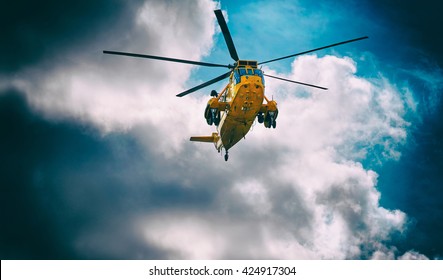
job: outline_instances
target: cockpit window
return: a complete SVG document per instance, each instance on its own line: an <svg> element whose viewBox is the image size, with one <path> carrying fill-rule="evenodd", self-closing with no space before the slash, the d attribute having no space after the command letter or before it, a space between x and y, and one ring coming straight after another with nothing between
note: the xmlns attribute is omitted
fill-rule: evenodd
<svg viewBox="0 0 443 280"><path fill-rule="evenodd" d="M254 69L254 75L259 76L261 78L263 86L265 83L262 71L258 69Z"/></svg>
<svg viewBox="0 0 443 280"><path fill-rule="evenodd" d="M264 86L264 79L262 71L259 69L242 68L238 68L238 70L234 71L234 76L236 83L239 83L241 81L240 77L245 75L252 76L252 75L259 76L261 79Z"/></svg>
<svg viewBox="0 0 443 280"><path fill-rule="evenodd" d="M236 69L234 72L234 76L235 82L236 84L240 82L240 76L238 71Z"/></svg>

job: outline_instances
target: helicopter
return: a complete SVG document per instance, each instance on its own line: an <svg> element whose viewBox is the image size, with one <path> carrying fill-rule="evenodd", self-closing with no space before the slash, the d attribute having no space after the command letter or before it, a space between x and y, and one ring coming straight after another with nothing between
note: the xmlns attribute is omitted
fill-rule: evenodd
<svg viewBox="0 0 443 280"><path fill-rule="evenodd" d="M176 95L178 97L182 97L225 79L229 78L228 84L219 92L212 90L204 112L204 117L208 125L215 125L217 131L210 136L190 136L190 141L213 143L219 153L225 150L224 158L226 162L229 156L228 151L243 138L245 138L256 118L259 123L263 123L266 128L276 128L276 122L278 115L277 102L265 96L265 77L271 78L327 91L325 87L265 74L259 66L265 64L333 47L365 39L369 36L361 37L277 58L260 62L253 60L240 60L225 19L221 10L217 8L214 12L227 46L230 56L234 60L234 64L219 64L143 54L103 50L104 54L117 55L167 61L209 67L229 68L228 72Z"/></svg>

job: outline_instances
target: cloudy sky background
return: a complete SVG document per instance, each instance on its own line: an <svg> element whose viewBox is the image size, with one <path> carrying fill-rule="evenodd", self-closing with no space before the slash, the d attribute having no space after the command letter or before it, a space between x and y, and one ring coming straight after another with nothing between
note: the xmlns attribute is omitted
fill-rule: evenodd
<svg viewBox="0 0 443 280"><path fill-rule="evenodd" d="M224 1L220 3L207 0L191 1L47 1L38 4L26 0L0 4L0 26L2 37L0 48L0 175L1 201L0 258L5 259L212 259L264 258L287 259L394 259L441 258L443 254L442 230L443 208L442 176L443 162L442 135L443 39L438 35L442 20L437 13L443 6L434 1L417 4L413 1L342 1L338 4L327 1ZM224 81L181 99L174 94L221 74L220 70L101 54L103 49L143 53L219 63L232 63L213 13L216 8L223 9L240 58L266 60L366 35L371 39L267 65L263 69L267 73L328 87L327 92L266 79L266 93L278 101L280 113L275 131L256 124L244 140L230 150L230 160L226 163L212 146L189 142L189 136L210 134L215 129L206 125L203 114L210 90L224 88Z"/></svg>

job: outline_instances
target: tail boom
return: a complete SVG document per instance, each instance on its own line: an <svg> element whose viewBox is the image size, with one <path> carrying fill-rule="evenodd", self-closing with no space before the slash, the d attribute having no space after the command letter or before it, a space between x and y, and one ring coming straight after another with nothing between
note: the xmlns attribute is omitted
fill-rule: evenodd
<svg viewBox="0 0 443 280"><path fill-rule="evenodd" d="M222 148L223 144L222 146L220 135L219 137L218 133L214 132L211 136L194 136L190 137L190 141L197 142L213 143L218 151Z"/></svg>

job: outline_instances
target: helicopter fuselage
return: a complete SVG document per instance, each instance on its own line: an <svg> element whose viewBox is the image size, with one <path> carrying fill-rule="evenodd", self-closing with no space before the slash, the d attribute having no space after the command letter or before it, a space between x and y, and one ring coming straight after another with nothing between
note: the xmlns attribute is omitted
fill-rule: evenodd
<svg viewBox="0 0 443 280"><path fill-rule="evenodd" d="M240 59L231 36L222 11L218 9L214 11L231 58L235 61L234 65L204 62L155 55L103 50L103 53L117 55L158 60L199 66L229 68L228 72L178 94L177 97L182 97L225 79L229 77L229 84L218 94L214 89L211 93L212 98L208 102L204 115L208 124L217 126L217 131L210 136L194 136L189 139L193 141L214 143L219 152L224 148L226 152L224 160L228 160L228 150L246 136L254 122L255 118L267 128L276 128L276 120L278 115L277 104L274 100L269 100L264 93L265 87L264 76L288 82L324 90L328 88L312 84L264 74L257 66L317 51L369 38L365 36L329 45L260 62Z"/></svg>
<svg viewBox="0 0 443 280"><path fill-rule="evenodd" d="M265 87L263 81L263 77L260 70L249 67L242 67L234 70L230 78L230 83L228 87L226 100L229 104L229 109L223 112L220 123L217 129L220 136L217 146L217 150L222 146L227 150L244 138L249 131L257 115L261 110L264 99L264 93Z"/></svg>
<svg viewBox="0 0 443 280"><path fill-rule="evenodd" d="M259 122L264 122L266 127L275 127L275 121L278 112L275 100L269 101L264 94L265 90L265 85L262 71L257 68L257 61L245 61L239 60L237 65L233 70L229 78L229 84L217 96L210 99L205 110L205 117L209 125L215 124L218 131L211 136L203 137L191 137L190 141L213 142L219 152L224 148L227 151L247 135L257 116L259 116Z"/></svg>

